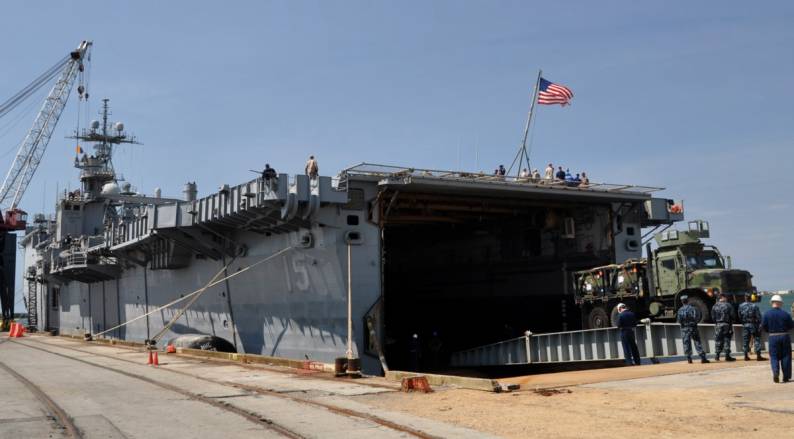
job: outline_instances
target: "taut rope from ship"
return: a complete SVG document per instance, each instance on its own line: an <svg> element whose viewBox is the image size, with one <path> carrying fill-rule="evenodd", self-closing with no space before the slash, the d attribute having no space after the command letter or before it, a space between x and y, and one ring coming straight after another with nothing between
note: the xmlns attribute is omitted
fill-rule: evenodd
<svg viewBox="0 0 794 439"><path fill-rule="evenodd" d="M213 277L202 289L198 290L197 294L174 315L165 326L152 337L151 336L151 341L158 342L162 337L173 325L201 296L220 275L224 273L227 268L238 258L235 256L224 266Z"/></svg>
<svg viewBox="0 0 794 439"><path fill-rule="evenodd" d="M175 300L152 310L146 313L124 322L118 325L100 332L91 335L91 337L97 337L122 327L172 306L200 294L209 288L241 274L278 256L294 248L293 246L289 246L265 258L247 266L227 276L210 283L201 288Z"/></svg>

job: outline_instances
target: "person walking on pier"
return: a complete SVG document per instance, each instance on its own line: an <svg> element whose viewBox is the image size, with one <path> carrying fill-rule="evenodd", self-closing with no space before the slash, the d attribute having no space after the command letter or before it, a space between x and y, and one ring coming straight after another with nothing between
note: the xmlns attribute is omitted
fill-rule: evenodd
<svg viewBox="0 0 794 439"><path fill-rule="evenodd" d="M761 339L761 326L762 316L759 307L751 301L752 293L748 292L745 295L745 301L738 307L738 315L743 327L743 343L744 357L745 361L750 361L750 339L752 336L754 343L754 350L756 354L756 361L763 361L766 359L761 356L761 351L763 347Z"/></svg>
<svg viewBox="0 0 794 439"><path fill-rule="evenodd" d="M621 339L625 360L627 364L641 365L641 362L638 347L636 343L635 334L634 330L637 325L637 320L635 314L629 310L625 304L621 303L617 304L618 318L617 326L620 330Z"/></svg>
<svg viewBox="0 0 794 439"><path fill-rule="evenodd" d="M693 306L688 304L688 296L683 294L680 298L683 305L678 311L676 319L681 328L682 338L685 353L688 363L692 364L692 344L694 343L696 351L701 358L701 363L710 363L702 347L698 329L698 322L701 320L702 316L699 310Z"/></svg>
<svg viewBox="0 0 794 439"><path fill-rule="evenodd" d="M773 377L775 383L779 382L779 375L782 369L784 383L790 381L792 376L791 365L792 356L791 341L788 331L794 329L794 323L791 316L781 308L783 303L782 299L780 295L774 295L771 299L772 308L764 313L762 320L761 326L769 335L769 351L770 361Z"/></svg>
<svg viewBox="0 0 794 439"><path fill-rule="evenodd" d="M720 362L720 354L724 349L725 355L725 360L731 362L736 360L730 354L733 331L732 325L736 321L734 309L727 301L727 295L720 293L718 302L712 307L711 316L715 324L715 360Z"/></svg>

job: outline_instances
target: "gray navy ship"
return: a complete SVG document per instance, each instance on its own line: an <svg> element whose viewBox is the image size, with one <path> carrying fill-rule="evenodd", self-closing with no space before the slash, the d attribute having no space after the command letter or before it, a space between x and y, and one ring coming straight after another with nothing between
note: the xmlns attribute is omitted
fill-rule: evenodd
<svg viewBox="0 0 794 439"><path fill-rule="evenodd" d="M363 372L378 374L385 368L442 368L447 353L519 335L529 328L535 332L579 329L584 311L574 304L570 279L574 271L641 257L643 229L663 227L683 218L669 199L653 197L662 188L609 184L577 185L569 182L361 163L332 176L268 174L237 184L208 183L218 188L199 198L196 182L186 183L181 199L139 194L119 178L111 160L118 144L136 142L121 125L108 122L106 100L104 118L74 136L94 148L75 158L74 166L79 170L81 189L60 194L54 218L38 214L23 236L25 288L33 324L38 330L135 341L166 340L197 333L222 339L236 352L326 362L346 355L348 324L352 324L352 355L360 358ZM348 293L351 298L351 318L348 322Z"/></svg>

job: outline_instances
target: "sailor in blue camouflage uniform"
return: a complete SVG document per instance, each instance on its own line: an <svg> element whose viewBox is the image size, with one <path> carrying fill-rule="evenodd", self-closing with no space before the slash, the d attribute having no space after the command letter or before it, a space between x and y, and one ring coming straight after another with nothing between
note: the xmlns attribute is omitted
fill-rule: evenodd
<svg viewBox="0 0 794 439"><path fill-rule="evenodd" d="M712 307L711 314L712 319L715 324L715 360L719 362L721 353L724 349L725 355L725 360L729 362L736 360L730 354L730 348L733 331L732 325L736 321L735 312L733 306L727 302L727 296L720 293L718 302Z"/></svg>
<svg viewBox="0 0 794 439"><path fill-rule="evenodd" d="M750 339L752 336L754 343L754 349L757 361L767 360L761 356L761 351L763 347L761 339L761 329L762 315L758 306L752 302L752 293L745 293L745 302L739 305L738 311L739 319L743 327L743 342L744 358L746 362L750 360Z"/></svg>
<svg viewBox="0 0 794 439"><path fill-rule="evenodd" d="M688 363L692 364L692 343L694 342L695 347L698 354L701 358L701 363L710 363L702 347L698 329L698 324L702 316L699 310L693 306L688 304L688 295L683 295L679 297L682 302L682 307L678 310L676 319L681 328L684 350Z"/></svg>

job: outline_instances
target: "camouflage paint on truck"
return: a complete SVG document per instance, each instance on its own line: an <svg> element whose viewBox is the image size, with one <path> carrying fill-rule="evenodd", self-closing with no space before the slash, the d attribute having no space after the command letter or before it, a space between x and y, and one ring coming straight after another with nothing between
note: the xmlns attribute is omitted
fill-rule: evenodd
<svg viewBox="0 0 794 439"><path fill-rule="evenodd" d="M704 321L709 321L709 311L719 294L727 294L734 303L742 302L746 292L754 292L750 273L745 270L731 269L717 247L704 244L700 239L709 237L708 223L704 221L691 221L687 231L670 230L654 235L658 247L653 251L647 246L648 259L629 260L624 263L599 267L574 273L574 288L575 302L582 307L584 327L595 328L609 326L615 322L617 302L625 302L641 317L650 317L661 320L673 320L680 303L679 297L684 293L690 297L689 303L700 309Z"/></svg>

